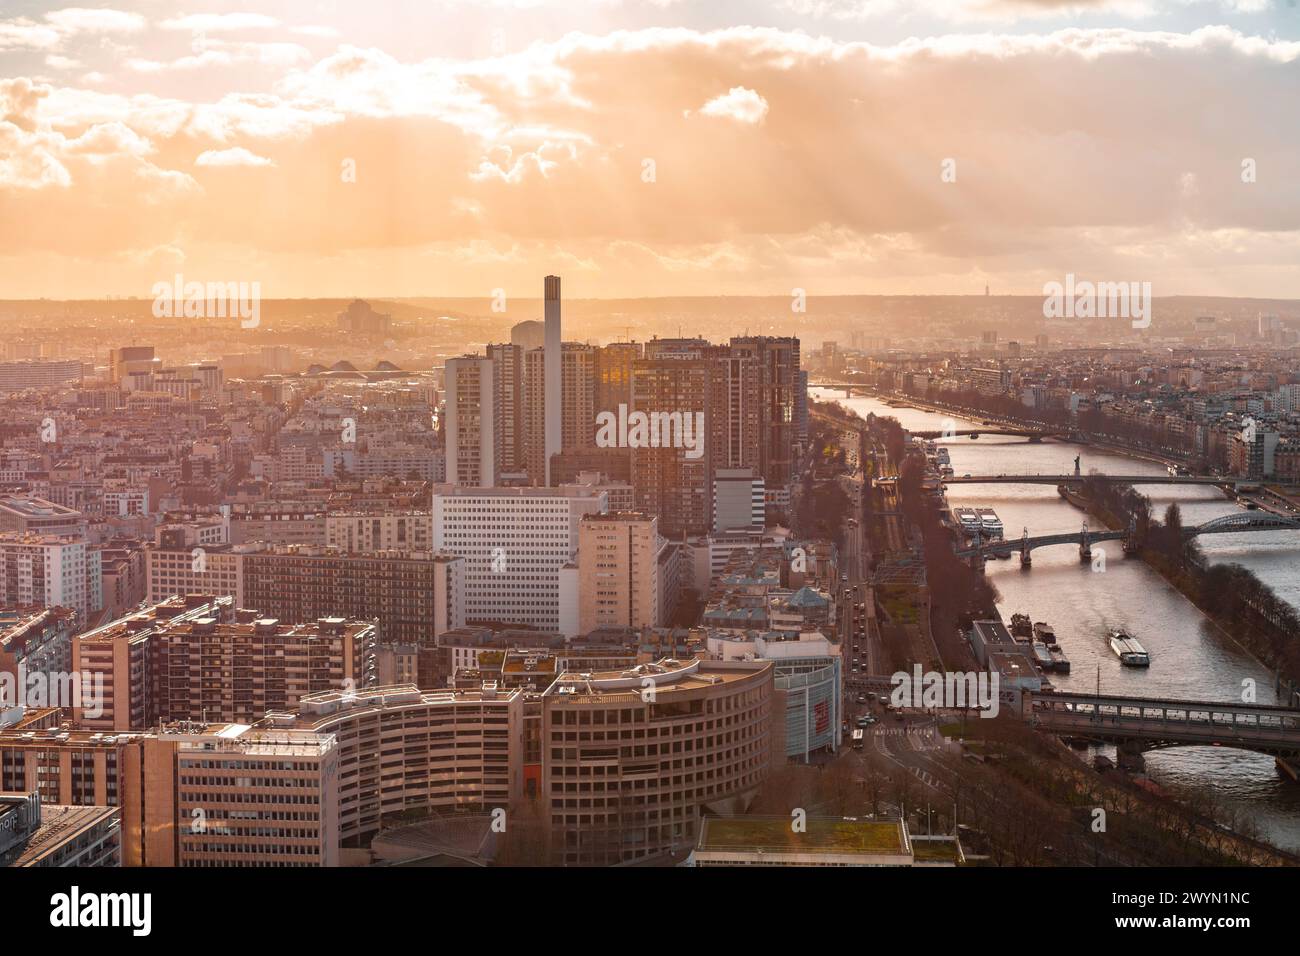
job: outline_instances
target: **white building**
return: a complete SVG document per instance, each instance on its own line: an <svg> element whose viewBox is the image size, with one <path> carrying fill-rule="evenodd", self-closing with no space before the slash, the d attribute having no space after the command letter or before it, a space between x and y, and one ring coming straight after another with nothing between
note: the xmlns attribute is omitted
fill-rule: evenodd
<svg viewBox="0 0 1300 956"><path fill-rule="evenodd" d="M575 561L579 540L579 522L584 514L607 512L607 495L592 488L482 488L436 485L432 501L432 547L465 557L464 586L465 619L468 623L503 622L555 631L577 624L574 574L567 575L568 588L562 588L562 569Z"/></svg>
<svg viewBox="0 0 1300 956"><path fill-rule="evenodd" d="M714 534L735 530L763 529L765 522L766 513L765 486L763 478L754 474L752 468L736 469L719 469L714 480Z"/></svg>
<svg viewBox="0 0 1300 956"><path fill-rule="evenodd" d="M86 622L88 614L98 608L102 602L89 584L92 576L98 591L100 578L99 552L88 552L84 538L68 536L45 536L7 533L0 535L0 604L35 605L68 608L76 612L81 623Z"/></svg>

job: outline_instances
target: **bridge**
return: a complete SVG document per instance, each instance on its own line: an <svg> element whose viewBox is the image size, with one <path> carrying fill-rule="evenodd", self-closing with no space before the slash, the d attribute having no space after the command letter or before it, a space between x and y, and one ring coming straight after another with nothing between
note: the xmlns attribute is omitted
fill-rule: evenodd
<svg viewBox="0 0 1300 956"><path fill-rule="evenodd" d="M1081 559L1091 559L1091 543L1118 540L1124 541L1125 553L1133 551L1137 545L1135 531L1131 525L1127 531L1090 531L1085 521L1080 532L1030 536L1027 530L1019 540L1004 539L982 543L954 552L960 558L984 558L1020 552L1022 564L1031 564L1029 553L1038 548L1069 544L1079 545ZM1245 511L1222 516L1181 530L1185 539L1189 540L1202 535L1213 534L1300 530L1300 520L1267 512Z"/></svg>
<svg viewBox="0 0 1300 956"><path fill-rule="evenodd" d="M942 478L942 484L1062 484L1079 483L1085 478L1136 485L1141 484L1198 485L1230 485L1238 482L1258 484L1258 480L1252 481L1221 476L1187 475L1112 475L1097 473L1086 475L1071 473L1050 475L1042 474L967 475Z"/></svg>
<svg viewBox="0 0 1300 956"><path fill-rule="evenodd" d="M1289 759L1300 757L1300 710L1281 706L1054 692L1032 692L1026 694L1024 715L1034 727L1064 736L1117 745L1131 753L1181 746L1219 746L1249 750Z"/></svg>
<svg viewBox="0 0 1300 956"><path fill-rule="evenodd" d="M982 428L934 430L911 430L910 435L925 439L945 439L964 436L977 439L982 435L1025 437L1031 442L1038 442L1047 437L1069 438L1075 434L1068 430L1055 431L1011 428L993 426Z"/></svg>

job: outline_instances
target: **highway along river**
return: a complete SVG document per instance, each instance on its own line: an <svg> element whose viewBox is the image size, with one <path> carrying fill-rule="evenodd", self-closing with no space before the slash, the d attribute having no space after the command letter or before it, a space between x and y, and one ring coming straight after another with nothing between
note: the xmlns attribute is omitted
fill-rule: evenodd
<svg viewBox="0 0 1300 956"><path fill-rule="evenodd" d="M988 562L988 573L999 591L1003 619L1020 610L1053 626L1073 669L1070 675L1053 675L1052 682L1062 690L1093 692L1100 674L1101 693L1228 701L1240 701L1244 679L1254 679L1259 703L1275 703L1273 674L1214 627L1200 611L1140 560L1123 558L1118 541L1092 545L1107 551L1104 573L1080 563L1076 545L1035 550L1032 569L1022 570L1017 556ZM1223 748L1197 747L1148 752L1145 757L1148 776L1168 790L1208 788L1234 814L1253 823L1262 838L1284 848L1300 851L1300 786L1279 777L1272 757ZM1034 444L1010 437L983 436L974 440L964 437L946 440L955 474L1068 474L1079 454L1083 472L1165 475L1163 464L1055 440ZM1026 526L1032 535L1079 531L1085 515L1059 497L1054 485L1019 485L953 485L948 488L949 504L993 507L1003 521L1007 539L1019 538ZM1207 536L1199 540L1208 560L1241 563L1292 604L1300 604L1300 530ZM1186 526L1241 510L1215 487L1138 485L1160 519L1171 500L1179 502ZM907 429L940 431L950 419L960 428L979 427L979 423L912 408L893 408L873 398L844 398L843 390L812 389L815 398L835 401L864 417L869 413L895 417ZM1151 655L1150 669L1124 669L1107 645L1108 627L1123 627L1139 639Z"/></svg>

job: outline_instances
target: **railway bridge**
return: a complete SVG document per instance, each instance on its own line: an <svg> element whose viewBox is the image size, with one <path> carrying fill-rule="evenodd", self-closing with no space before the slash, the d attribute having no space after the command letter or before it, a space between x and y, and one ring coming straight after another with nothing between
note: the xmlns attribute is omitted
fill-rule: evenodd
<svg viewBox="0 0 1300 956"><path fill-rule="evenodd" d="M1293 761L1300 756L1300 709L1269 705L1053 692L1026 693L1024 715L1035 728L1064 736L1117 745L1132 753L1182 746L1221 746L1258 752Z"/></svg>

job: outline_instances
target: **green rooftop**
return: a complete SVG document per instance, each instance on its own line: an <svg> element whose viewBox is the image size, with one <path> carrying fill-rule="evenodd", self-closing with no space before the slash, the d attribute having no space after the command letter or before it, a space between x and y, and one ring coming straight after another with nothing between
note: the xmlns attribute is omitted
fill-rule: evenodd
<svg viewBox="0 0 1300 956"><path fill-rule="evenodd" d="M738 818L710 818L705 821L699 844L701 850L732 849L777 852L898 854L904 852L898 822L862 820L808 818L805 832L794 832L792 818L770 817L742 817Z"/></svg>

